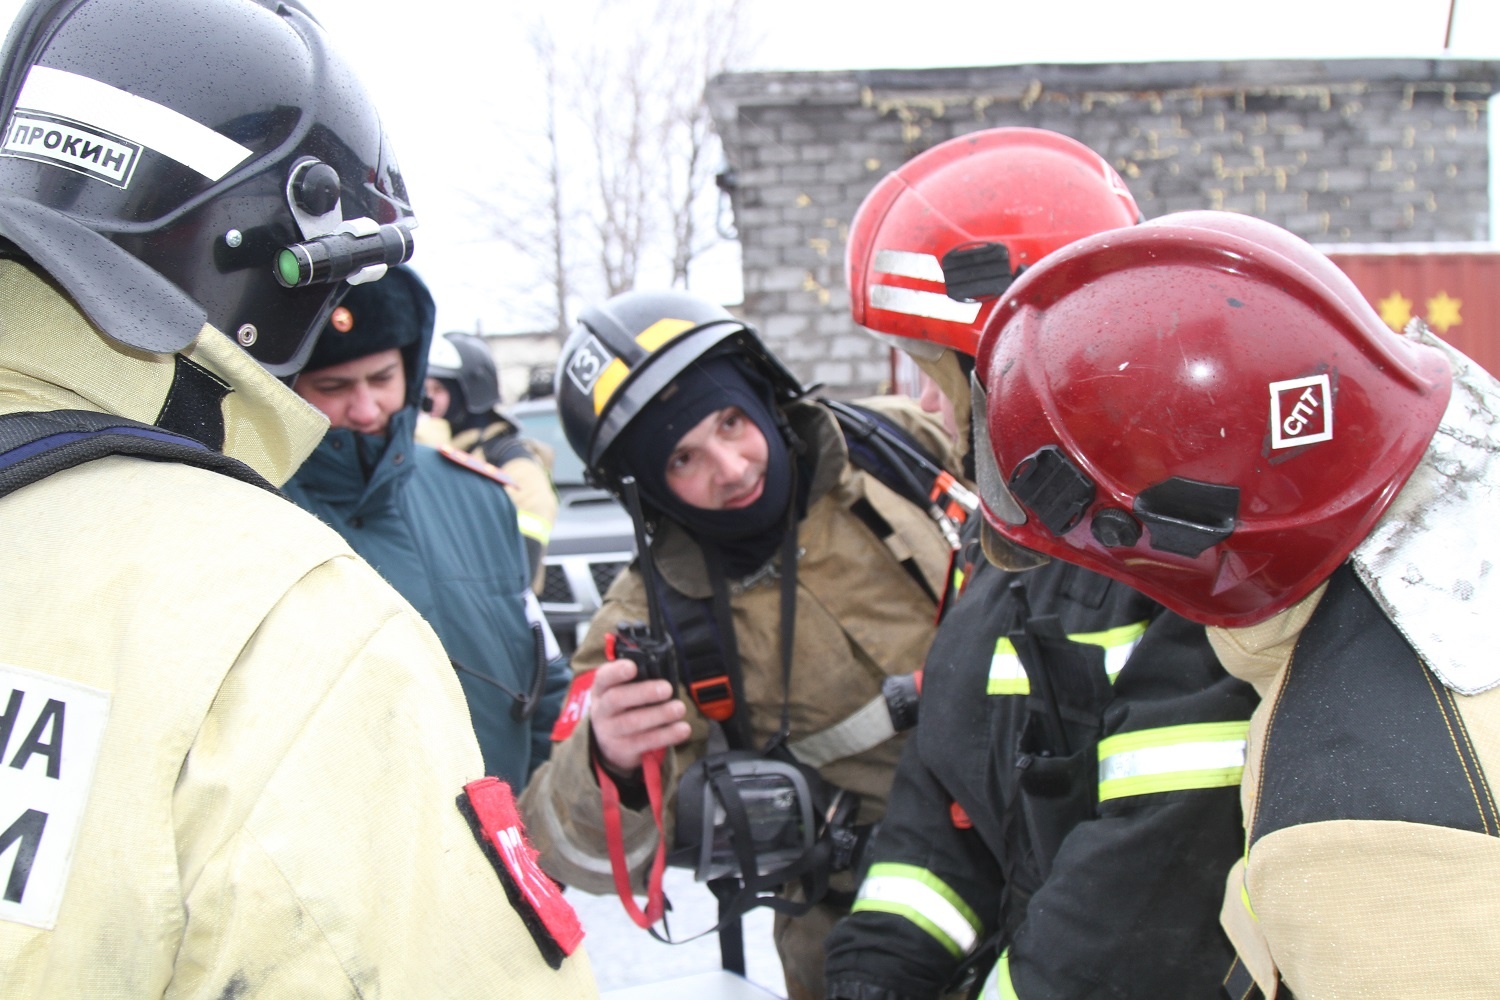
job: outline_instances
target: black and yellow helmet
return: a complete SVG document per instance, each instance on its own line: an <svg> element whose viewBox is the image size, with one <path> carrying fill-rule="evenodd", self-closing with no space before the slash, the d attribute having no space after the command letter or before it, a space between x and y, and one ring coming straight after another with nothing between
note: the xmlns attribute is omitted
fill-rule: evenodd
<svg viewBox="0 0 1500 1000"><path fill-rule="evenodd" d="M556 376L556 394L563 429L574 451L594 474L607 479L603 461L612 444L642 409L692 363L719 354L740 354L772 383L778 401L793 399L805 393L800 381L767 350L754 329L718 305L681 291L630 291L584 310L563 348Z"/></svg>

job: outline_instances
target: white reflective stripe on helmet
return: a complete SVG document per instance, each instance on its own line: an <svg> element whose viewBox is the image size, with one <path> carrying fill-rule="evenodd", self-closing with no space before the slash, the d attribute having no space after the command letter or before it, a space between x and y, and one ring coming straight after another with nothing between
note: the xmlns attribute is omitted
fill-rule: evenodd
<svg viewBox="0 0 1500 1000"><path fill-rule="evenodd" d="M16 108L54 115L101 129L155 150L216 182L251 155L253 151L210 128L170 108L93 79L52 67L33 65L17 99Z"/></svg>
<svg viewBox="0 0 1500 1000"><path fill-rule="evenodd" d="M973 949L983 929L982 924L974 912L955 891L930 872L912 865L889 863L873 864L861 887L851 912L884 912L903 917L929 933L955 957L961 957Z"/></svg>
<svg viewBox="0 0 1500 1000"><path fill-rule="evenodd" d="M923 291L873 283L869 289L870 307L892 312L973 326L982 305L978 302L960 302L950 298L944 293Z"/></svg>
<svg viewBox="0 0 1500 1000"><path fill-rule="evenodd" d="M1142 621L1100 631L1070 634L1067 638L1075 642L1101 646L1104 652L1106 672L1112 683L1123 669L1147 628L1148 622ZM1009 638L1001 637L996 641L985 692L991 695L1025 695L1030 693L1028 676Z"/></svg>
<svg viewBox="0 0 1500 1000"><path fill-rule="evenodd" d="M1007 948L1002 954L987 978L980 995L982 1000L1020 1000L1011 980L1009 968L1009 949Z"/></svg>
<svg viewBox="0 0 1500 1000"><path fill-rule="evenodd" d="M876 251L873 263L873 270L877 272L923 280L945 285L945 277L941 264L934 255L920 252L883 249Z"/></svg>
<svg viewBox="0 0 1500 1000"><path fill-rule="evenodd" d="M1123 733L1102 740L1098 746L1099 768L1099 801L1134 795L1238 785L1243 772L1249 721L1181 725Z"/></svg>

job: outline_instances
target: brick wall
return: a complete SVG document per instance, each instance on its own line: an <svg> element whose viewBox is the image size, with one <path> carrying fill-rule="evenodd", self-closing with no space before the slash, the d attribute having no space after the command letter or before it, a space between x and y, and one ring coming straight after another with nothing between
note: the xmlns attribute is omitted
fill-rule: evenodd
<svg viewBox="0 0 1500 1000"><path fill-rule="evenodd" d="M1201 207L1246 212L1279 224L1314 243L1416 242L1489 240L1489 100L1500 77L1500 61L1343 60L1026 66L963 69L727 74L709 83L708 96L733 174L732 204L743 255L745 313L800 376L842 396L874 391L888 377L887 353L850 320L842 264L848 222L873 183L906 159L957 134L1000 125L1024 125L1062 131L1098 151L1120 171L1148 218Z"/></svg>

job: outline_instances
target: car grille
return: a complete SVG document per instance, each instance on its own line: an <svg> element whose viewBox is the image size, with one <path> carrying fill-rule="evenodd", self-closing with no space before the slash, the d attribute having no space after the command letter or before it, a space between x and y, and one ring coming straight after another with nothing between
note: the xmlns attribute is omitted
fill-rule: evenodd
<svg viewBox="0 0 1500 1000"><path fill-rule="evenodd" d="M617 576L628 564L622 561L615 562L596 562L590 564L590 572L598 592L603 595Z"/></svg>
<svg viewBox="0 0 1500 1000"><path fill-rule="evenodd" d="M540 599L543 603L560 604L571 604L576 603L572 594L564 567L554 564L550 564L545 567L543 587Z"/></svg>

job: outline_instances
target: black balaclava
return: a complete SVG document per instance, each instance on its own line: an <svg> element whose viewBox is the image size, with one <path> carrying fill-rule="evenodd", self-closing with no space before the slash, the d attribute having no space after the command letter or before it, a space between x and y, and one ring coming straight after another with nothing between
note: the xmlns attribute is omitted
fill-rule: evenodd
<svg viewBox="0 0 1500 1000"><path fill-rule="evenodd" d="M619 471L636 476L644 502L684 526L695 538L719 551L727 576L738 577L755 571L772 556L784 533L787 510L792 494L791 458L775 412L771 385L732 355L694 362L665 387L630 423L615 446ZM750 507L732 510L707 510L684 503L666 484L666 463L683 435L711 413L730 406L738 406L766 438L768 455L763 493Z"/></svg>

